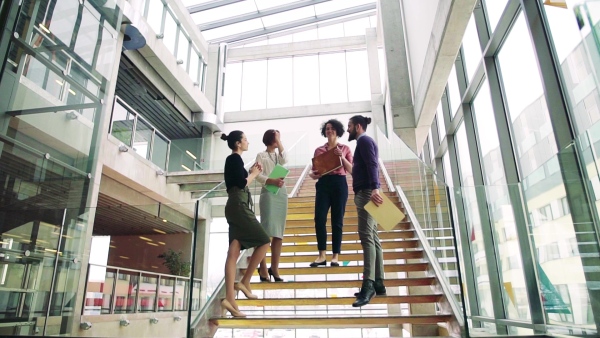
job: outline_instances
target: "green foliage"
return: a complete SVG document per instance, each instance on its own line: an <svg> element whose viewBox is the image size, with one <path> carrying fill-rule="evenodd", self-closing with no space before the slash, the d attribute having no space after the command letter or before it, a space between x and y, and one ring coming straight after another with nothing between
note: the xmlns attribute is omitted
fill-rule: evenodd
<svg viewBox="0 0 600 338"><path fill-rule="evenodd" d="M190 277L191 267L191 263L182 261L182 251L175 252L175 251L169 248L167 251L157 257L164 259L163 265L167 266L171 274L186 277Z"/></svg>

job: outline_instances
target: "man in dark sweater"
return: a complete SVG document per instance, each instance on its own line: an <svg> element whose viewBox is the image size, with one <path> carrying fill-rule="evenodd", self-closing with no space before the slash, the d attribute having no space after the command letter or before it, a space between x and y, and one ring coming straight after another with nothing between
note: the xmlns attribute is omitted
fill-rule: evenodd
<svg viewBox="0 0 600 338"><path fill-rule="evenodd" d="M377 224L374 218L363 208L369 201L373 201L376 205L380 205L384 202L379 190L380 186L379 177L378 147L372 138L366 135L367 125L371 123L371 118L357 115L349 120L348 125L349 141L356 140L357 144L355 149L352 173L353 183L353 189L355 194L354 201L357 208L358 218L358 231L363 251L364 262L362 287L359 293L355 294L357 298L351 306L358 307L368 304L375 295L386 295L386 290L383 282L384 278L383 253L377 230Z"/></svg>

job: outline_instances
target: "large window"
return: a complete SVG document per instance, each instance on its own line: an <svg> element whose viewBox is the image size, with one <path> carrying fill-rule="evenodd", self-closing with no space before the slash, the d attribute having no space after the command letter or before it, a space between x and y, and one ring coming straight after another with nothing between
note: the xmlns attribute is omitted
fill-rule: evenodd
<svg viewBox="0 0 600 338"><path fill-rule="evenodd" d="M233 63L227 65L225 87L225 111L234 111L298 106L361 101L369 101L371 96L368 61L365 50L340 52L312 55Z"/></svg>

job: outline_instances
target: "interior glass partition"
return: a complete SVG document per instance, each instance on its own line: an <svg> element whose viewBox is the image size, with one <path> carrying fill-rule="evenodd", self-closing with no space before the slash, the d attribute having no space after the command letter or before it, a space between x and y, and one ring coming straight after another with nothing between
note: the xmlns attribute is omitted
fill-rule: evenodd
<svg viewBox="0 0 600 338"><path fill-rule="evenodd" d="M118 47L117 40L122 14L116 3L103 1L26 0L5 2L1 5L10 4L8 22L15 22L14 31L2 30L1 44L9 50L0 75L0 177L4 183L0 189L0 253L2 257L0 285L2 316L0 335L68 335L76 327L83 298L78 288L82 273L81 266L91 214L88 208L91 178L95 176L100 123L103 119L104 100L111 84Z"/></svg>

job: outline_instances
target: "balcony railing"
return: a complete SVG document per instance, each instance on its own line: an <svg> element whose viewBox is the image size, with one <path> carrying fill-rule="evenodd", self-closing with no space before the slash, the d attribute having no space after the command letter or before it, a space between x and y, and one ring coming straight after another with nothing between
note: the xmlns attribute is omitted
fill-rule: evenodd
<svg viewBox="0 0 600 338"><path fill-rule="evenodd" d="M190 303L192 312L200 309L200 289L201 279L194 279L191 303L188 301L190 284L190 278L111 266L89 264L86 286L85 299L83 310L83 315L123 314L130 313L187 311Z"/></svg>

